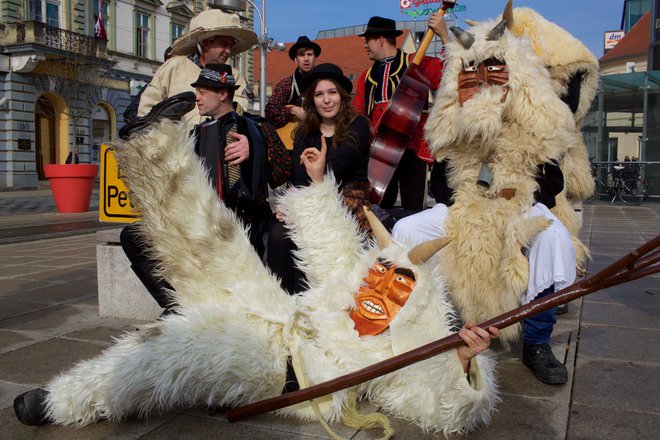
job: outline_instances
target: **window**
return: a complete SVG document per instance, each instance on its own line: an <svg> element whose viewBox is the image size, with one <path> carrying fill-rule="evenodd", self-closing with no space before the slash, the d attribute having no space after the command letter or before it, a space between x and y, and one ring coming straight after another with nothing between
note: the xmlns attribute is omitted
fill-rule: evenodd
<svg viewBox="0 0 660 440"><path fill-rule="evenodd" d="M150 16L144 12L136 11L135 16L136 30L135 28L136 42L136 56L141 57L148 58L150 54L149 49L150 27L149 29Z"/></svg>
<svg viewBox="0 0 660 440"><path fill-rule="evenodd" d="M92 30L92 34L98 18L99 12L99 6L101 2L103 2L101 18L103 25L104 29L108 32L108 20L109 14L108 12L110 0L91 0L91 24L90 29Z"/></svg>
<svg viewBox="0 0 660 440"><path fill-rule="evenodd" d="M171 44L183 34L184 25L178 24L180 23L171 22Z"/></svg>
<svg viewBox="0 0 660 440"><path fill-rule="evenodd" d="M29 15L28 19L41 22L45 22L47 26L59 27L60 21L60 0L28 0L28 5Z"/></svg>

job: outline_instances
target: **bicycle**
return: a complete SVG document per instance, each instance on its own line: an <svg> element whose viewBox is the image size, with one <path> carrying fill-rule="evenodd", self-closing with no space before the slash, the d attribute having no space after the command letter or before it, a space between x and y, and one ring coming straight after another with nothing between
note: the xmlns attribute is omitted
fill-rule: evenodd
<svg viewBox="0 0 660 440"><path fill-rule="evenodd" d="M598 166L594 170L594 178L595 188L594 193L583 203L590 203L597 197L603 193L607 192L612 198L610 204L613 204L617 197L625 204L630 205L640 205L646 199L648 192L648 185L646 180L637 176L624 178L623 171L626 167L622 165L613 165L614 173L607 173L607 181L610 182L610 176L612 176L612 184L610 185L602 180L597 173Z"/></svg>

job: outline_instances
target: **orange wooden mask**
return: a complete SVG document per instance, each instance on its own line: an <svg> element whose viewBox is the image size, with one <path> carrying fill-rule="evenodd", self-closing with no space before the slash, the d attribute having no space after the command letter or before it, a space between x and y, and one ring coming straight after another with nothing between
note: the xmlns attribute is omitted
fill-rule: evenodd
<svg viewBox="0 0 660 440"><path fill-rule="evenodd" d="M400 268L380 258L369 270L356 296L356 309L351 309L350 316L354 323L354 327L358 332L360 336L376 335L386 330L399 311L405 304L416 284L415 276L412 270L405 268Z"/></svg>

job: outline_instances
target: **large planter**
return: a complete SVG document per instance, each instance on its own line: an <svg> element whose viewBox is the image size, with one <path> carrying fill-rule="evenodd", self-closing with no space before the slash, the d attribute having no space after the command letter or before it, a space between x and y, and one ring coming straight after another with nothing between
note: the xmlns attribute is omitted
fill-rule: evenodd
<svg viewBox="0 0 660 440"><path fill-rule="evenodd" d="M57 211L61 213L67 213L88 212L94 181L98 173L98 165L92 164L52 164L50 165L44 165L44 172L46 177L49 181L56 205Z"/></svg>

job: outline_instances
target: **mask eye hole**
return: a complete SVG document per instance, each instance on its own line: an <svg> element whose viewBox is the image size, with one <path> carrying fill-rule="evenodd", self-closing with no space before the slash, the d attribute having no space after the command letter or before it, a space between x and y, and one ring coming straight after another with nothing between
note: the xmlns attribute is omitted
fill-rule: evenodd
<svg viewBox="0 0 660 440"><path fill-rule="evenodd" d="M500 71L504 69L503 67L499 66L488 66L487 69L490 72Z"/></svg>
<svg viewBox="0 0 660 440"><path fill-rule="evenodd" d="M471 66L464 67L463 71L466 72L475 72L477 71L477 67L475 65L471 65Z"/></svg>

